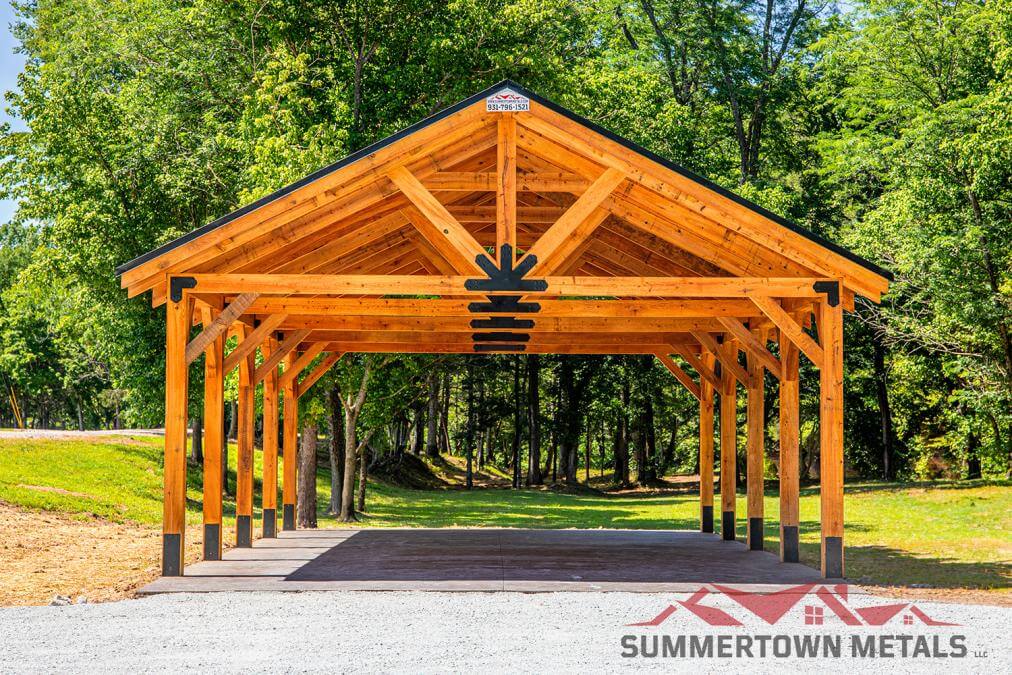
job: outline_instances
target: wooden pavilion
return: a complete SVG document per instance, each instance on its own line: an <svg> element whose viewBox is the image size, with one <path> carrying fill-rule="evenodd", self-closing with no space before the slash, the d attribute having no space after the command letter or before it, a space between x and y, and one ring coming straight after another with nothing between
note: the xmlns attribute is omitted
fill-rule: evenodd
<svg viewBox="0 0 1012 675"><path fill-rule="evenodd" d="M803 353L820 371L821 566L824 577L843 577L843 310L852 310L856 293L878 303L891 275L865 260L511 82L503 82L118 268L130 297L151 291L154 305L167 305L163 575L182 575L185 514L188 367L203 353L205 374L204 558L221 558L223 377L238 366L237 546L252 545L254 390L263 384L263 537L276 537L279 411L283 408L282 524L294 530L298 399L346 352L467 353L652 354L700 401L700 530L713 533L714 395L718 394L722 537L733 540L735 516L736 399L739 385L747 397L747 546L763 548L764 370L779 379L781 560L798 561L799 353ZM223 353L228 335L238 335L238 347Z"/></svg>

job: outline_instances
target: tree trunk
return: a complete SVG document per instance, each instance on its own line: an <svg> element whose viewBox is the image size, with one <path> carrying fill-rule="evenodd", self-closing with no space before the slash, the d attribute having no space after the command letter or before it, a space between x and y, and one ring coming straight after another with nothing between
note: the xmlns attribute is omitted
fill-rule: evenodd
<svg viewBox="0 0 1012 675"><path fill-rule="evenodd" d="M367 470L369 455L369 448L367 444L360 452L358 479L357 502L357 512L365 512L367 481Z"/></svg>
<svg viewBox="0 0 1012 675"><path fill-rule="evenodd" d="M522 410L520 364L520 356L514 356L514 427L512 453L512 485L514 489L519 489L521 485L520 449L522 429Z"/></svg>
<svg viewBox="0 0 1012 675"><path fill-rule="evenodd" d="M585 454L585 481L588 485L590 481L591 465L592 439L593 433L588 422L586 433Z"/></svg>
<svg viewBox="0 0 1012 675"><path fill-rule="evenodd" d="M529 448L528 471L528 485L541 485L543 481L543 475L541 471L540 404L539 388L540 384L540 357L536 354L528 356L528 410Z"/></svg>
<svg viewBox="0 0 1012 675"><path fill-rule="evenodd" d="M337 516L341 511L344 469L344 451L343 412L338 388L335 384L328 392L330 434L329 443L329 457L331 473L331 493L328 514Z"/></svg>
<svg viewBox="0 0 1012 675"><path fill-rule="evenodd" d="M344 414L344 431L345 465L343 481L341 506L339 520L341 522L357 522L354 505L354 493L355 477L357 466L357 454L356 431L357 414L345 407Z"/></svg>
<svg viewBox="0 0 1012 675"><path fill-rule="evenodd" d="M203 462L203 442L202 438L203 430L203 418L200 416L195 416L192 420L191 445L190 461L193 465L202 466Z"/></svg>
<svg viewBox="0 0 1012 675"><path fill-rule="evenodd" d="M297 492L297 506L298 528L317 528L317 504L316 481L317 457L317 429L315 425L307 424L303 429L300 446L298 450L298 460L299 466Z"/></svg>
<svg viewBox="0 0 1012 675"><path fill-rule="evenodd" d="M233 399L229 401L229 425L227 437L228 440L237 440L237 399Z"/></svg>
<svg viewBox="0 0 1012 675"><path fill-rule="evenodd" d="M427 439L426 448L426 452L429 457L438 457L438 430L437 430L439 419L439 381L435 372L430 371L427 377L428 389Z"/></svg>
<svg viewBox="0 0 1012 675"><path fill-rule="evenodd" d="M888 378L885 363L885 349L881 336L877 333L873 333L873 363L877 397L880 415L880 439L882 452L883 476L884 480L891 480L895 473L893 445L893 429L890 404L888 394Z"/></svg>
<svg viewBox="0 0 1012 675"><path fill-rule="evenodd" d="M473 486L473 454L475 419L473 378L474 380L473 364L469 358L466 376L467 380L467 408L465 441L466 463L466 487L469 491Z"/></svg>
<svg viewBox="0 0 1012 675"><path fill-rule="evenodd" d="M967 480L978 479L981 477L981 463L979 453L979 439L976 432L970 431L967 441Z"/></svg>
<svg viewBox="0 0 1012 675"><path fill-rule="evenodd" d="M451 387L451 380L449 372L444 373L441 394L442 400L440 408L440 429L439 443L440 451L447 455L451 453L449 434L449 414Z"/></svg>

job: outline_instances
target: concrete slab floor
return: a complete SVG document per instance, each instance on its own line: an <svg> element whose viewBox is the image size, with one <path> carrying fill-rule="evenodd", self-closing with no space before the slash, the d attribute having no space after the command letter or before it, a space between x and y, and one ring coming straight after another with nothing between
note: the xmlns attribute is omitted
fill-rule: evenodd
<svg viewBox="0 0 1012 675"><path fill-rule="evenodd" d="M252 548L229 550L222 561L205 561L188 566L183 577L163 577L139 590L140 594L229 591L394 590L548 592L569 591L693 592L707 584L726 584L754 592L822 582L818 571L802 564L782 563L773 552L748 551L742 542L724 542L718 535L684 531L627 530L540 530L493 528L401 529L341 529L280 532L277 539L258 539Z"/></svg>

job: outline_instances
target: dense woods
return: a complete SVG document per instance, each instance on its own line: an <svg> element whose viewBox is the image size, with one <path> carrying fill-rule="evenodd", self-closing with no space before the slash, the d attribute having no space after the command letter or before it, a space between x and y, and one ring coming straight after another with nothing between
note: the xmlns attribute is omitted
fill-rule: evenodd
<svg viewBox="0 0 1012 675"><path fill-rule="evenodd" d="M0 225L0 427L97 428L161 425L165 320L142 299L127 300L113 272L115 266L203 224L507 76L890 269L897 280L879 308L861 301L846 323L846 456L851 472L870 477L972 477L1012 472L1012 35L1012 3L999 1L860 0L843 8L800 0L425 0L352 2L41 0L23 3L15 30L29 61L7 105L29 131L2 131L0 190L20 203L14 221ZM504 472L515 484L576 483L604 474L620 484L651 484L667 473L698 471L698 406L653 358L523 356L395 357L347 355L301 404L305 446L327 435L317 450L334 477L331 510L350 520L366 500L363 467L388 471L406 456L452 454ZM802 477L814 468L818 452L818 379L806 365L801 374ZM200 412L200 369L192 369L192 414ZM767 420L767 455L776 459L776 418ZM776 410L776 380L766 382L767 411ZM233 373L225 397L236 399Z"/></svg>

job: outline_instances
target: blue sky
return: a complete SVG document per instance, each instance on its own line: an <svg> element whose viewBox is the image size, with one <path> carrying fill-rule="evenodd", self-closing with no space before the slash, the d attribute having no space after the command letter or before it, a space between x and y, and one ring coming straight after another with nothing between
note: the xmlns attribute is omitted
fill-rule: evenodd
<svg viewBox="0 0 1012 675"><path fill-rule="evenodd" d="M4 92L15 88L18 75L22 69L24 62L23 56L14 53L16 42L10 31L10 25L14 19L13 11L8 0L0 0L0 89ZM15 206L13 202L5 200L0 200L0 222L6 222L11 216ZM6 110L6 105L4 101L0 119L4 122L12 122L15 129L24 128L22 124L11 119Z"/></svg>

